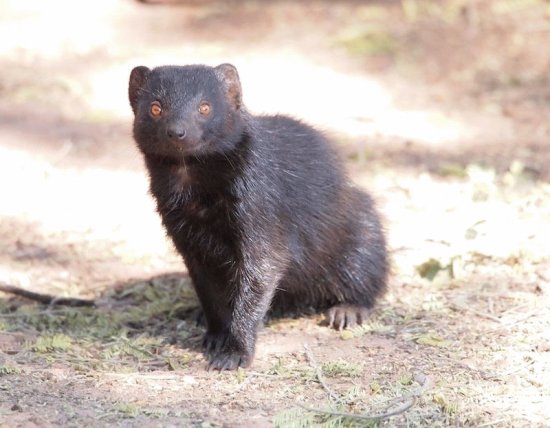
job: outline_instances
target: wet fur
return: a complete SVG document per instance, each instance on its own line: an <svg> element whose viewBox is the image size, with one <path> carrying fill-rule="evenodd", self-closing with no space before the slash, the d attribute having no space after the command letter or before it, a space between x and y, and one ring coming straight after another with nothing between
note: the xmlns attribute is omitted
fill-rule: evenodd
<svg viewBox="0 0 550 428"><path fill-rule="evenodd" d="M146 68L133 72L130 81L130 100L135 113L134 136L144 156L151 181L151 189L165 228L185 261L205 314L207 327L204 343L212 368L225 369L248 366L253 360L257 329L268 312L278 314L325 310L336 306L331 315L340 327L362 321L365 308L370 308L385 289L388 267L384 235L371 198L348 183L339 159L323 135L309 126L286 116L252 116L241 106L239 77L231 66L224 65L217 68L201 66ZM189 128L190 140L181 142L186 148L163 139L164 129L176 123ZM167 106L166 121L153 121L147 111L150 102L159 99ZM195 114L195 103L206 98L213 108L207 121Z"/></svg>

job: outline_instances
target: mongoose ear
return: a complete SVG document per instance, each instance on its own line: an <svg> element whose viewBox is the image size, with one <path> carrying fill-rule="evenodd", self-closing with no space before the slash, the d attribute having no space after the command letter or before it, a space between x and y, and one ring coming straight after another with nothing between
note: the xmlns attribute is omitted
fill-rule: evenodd
<svg viewBox="0 0 550 428"><path fill-rule="evenodd" d="M141 89L143 88L151 71L150 69L144 66L139 66L134 68L131 72L129 82L129 98L132 109L135 115L137 108L137 101L139 97Z"/></svg>
<svg viewBox="0 0 550 428"><path fill-rule="evenodd" d="M240 81L238 73L236 68L230 64L226 63L218 66L214 68L215 73L218 78L224 85L226 91L226 95L229 102L233 105L235 109L240 109L242 104L242 93Z"/></svg>

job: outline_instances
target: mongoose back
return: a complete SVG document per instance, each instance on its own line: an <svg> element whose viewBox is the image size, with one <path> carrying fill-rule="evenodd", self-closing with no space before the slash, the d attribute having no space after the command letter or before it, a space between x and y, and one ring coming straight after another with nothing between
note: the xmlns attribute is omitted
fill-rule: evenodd
<svg viewBox="0 0 550 428"><path fill-rule="evenodd" d="M207 326L203 343L210 368L222 370L249 366L253 359L258 328L268 313L279 314L328 310L329 325L339 329L351 327L364 321L367 310L385 290L388 268L385 238L378 216L370 196L349 184L338 156L322 134L306 124L285 116L256 116L248 113L242 101L241 85L236 68L228 63L214 67L197 65L150 68L139 66L132 70L129 83L129 100L135 116L133 133L139 149L143 154L150 178L150 189L167 232L184 260L203 310Z"/></svg>

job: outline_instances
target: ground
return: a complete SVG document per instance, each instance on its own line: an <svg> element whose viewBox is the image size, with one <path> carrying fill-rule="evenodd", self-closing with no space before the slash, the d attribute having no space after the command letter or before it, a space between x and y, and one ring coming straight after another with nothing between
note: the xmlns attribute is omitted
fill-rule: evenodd
<svg viewBox="0 0 550 428"><path fill-rule="evenodd" d="M6 426L285 426L546 426L550 417L550 182L550 3L541 0L353 1L193 1L150 4L128 1L73 2L55 1L0 2L0 281L42 293L96 299L96 308L45 306L4 294L0 296L0 420ZM325 328L322 316L272 321L260 332L253 366L236 372L208 372L199 345L203 329L192 320L196 301L182 261L166 239L148 192L146 172L131 137L131 113L127 100L127 78L134 65L232 62L239 68L246 106L253 112L282 112L302 118L327 132L346 158L352 180L372 192L385 219L393 264L389 290L364 326L343 333Z"/></svg>

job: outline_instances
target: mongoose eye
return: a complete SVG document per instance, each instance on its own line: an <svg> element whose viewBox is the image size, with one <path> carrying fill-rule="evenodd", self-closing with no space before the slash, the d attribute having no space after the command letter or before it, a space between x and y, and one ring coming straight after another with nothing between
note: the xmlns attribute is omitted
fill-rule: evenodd
<svg viewBox="0 0 550 428"><path fill-rule="evenodd" d="M155 101L151 103L150 110L150 114L154 117L160 117L162 113L162 109L161 104L157 101Z"/></svg>
<svg viewBox="0 0 550 428"><path fill-rule="evenodd" d="M206 116L210 113L210 105L207 103L201 103L199 107L199 111L201 115Z"/></svg>

